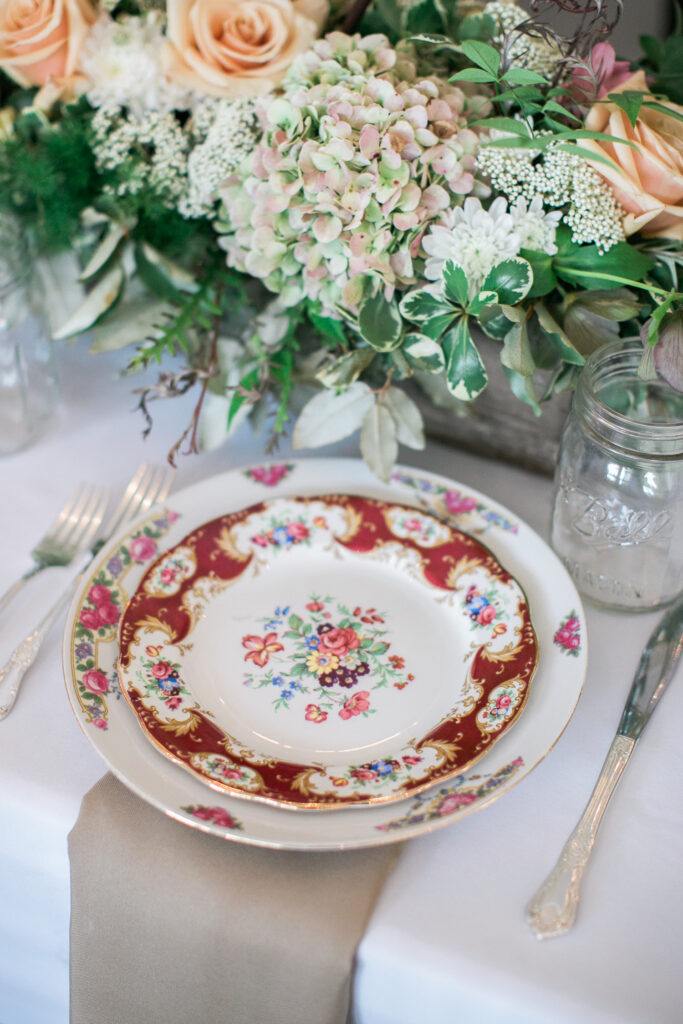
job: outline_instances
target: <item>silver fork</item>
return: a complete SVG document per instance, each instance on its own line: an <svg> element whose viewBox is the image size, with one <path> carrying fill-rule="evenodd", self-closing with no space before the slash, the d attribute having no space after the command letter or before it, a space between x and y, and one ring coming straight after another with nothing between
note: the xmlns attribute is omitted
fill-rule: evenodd
<svg viewBox="0 0 683 1024"><path fill-rule="evenodd" d="M44 536L30 552L35 565L14 582L0 599L0 614L30 579L46 568L69 565L78 553L87 549L100 526L106 509L107 499L106 490L82 483L64 506Z"/></svg>
<svg viewBox="0 0 683 1024"><path fill-rule="evenodd" d="M143 463L129 483L119 505L109 518L100 535L91 548L90 558L81 571L55 603L38 625L15 649L0 674L0 686L9 685L9 693L6 702L0 706L0 721L7 717L14 706L22 681L35 659L46 635L60 612L75 593L83 579L88 567L106 542L124 523L165 499L171 488L175 471L158 467L149 467Z"/></svg>

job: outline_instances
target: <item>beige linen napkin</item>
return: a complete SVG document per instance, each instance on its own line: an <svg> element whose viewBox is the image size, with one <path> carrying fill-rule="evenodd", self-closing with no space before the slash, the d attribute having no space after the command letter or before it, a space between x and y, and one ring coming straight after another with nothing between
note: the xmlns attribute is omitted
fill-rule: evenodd
<svg viewBox="0 0 683 1024"><path fill-rule="evenodd" d="M225 841L176 823L134 795L111 775L105 776L84 798L78 820L69 837L71 872L71 1024L205 1024L344 1024L349 1008L354 954L381 888L398 855L400 845L329 853L267 850Z"/></svg>

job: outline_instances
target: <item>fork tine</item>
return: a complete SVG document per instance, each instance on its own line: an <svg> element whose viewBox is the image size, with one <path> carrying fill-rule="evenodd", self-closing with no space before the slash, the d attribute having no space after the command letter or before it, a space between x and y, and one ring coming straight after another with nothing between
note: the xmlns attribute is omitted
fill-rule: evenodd
<svg viewBox="0 0 683 1024"><path fill-rule="evenodd" d="M166 498L172 485L175 474L175 470L171 468L158 467L155 477L147 492L143 497L141 501L139 511L143 512Z"/></svg>
<svg viewBox="0 0 683 1024"><path fill-rule="evenodd" d="M90 547L92 541L99 530L103 520L108 503L108 495L105 493L100 495L99 500L96 505L92 510L89 523L85 527L81 540L81 545L84 549Z"/></svg>
<svg viewBox="0 0 683 1024"><path fill-rule="evenodd" d="M137 506L136 497L148 475L149 469L146 463L142 463L134 476L130 481L117 507L108 520L103 532L106 537L113 535L121 524L130 517L130 509Z"/></svg>
<svg viewBox="0 0 683 1024"><path fill-rule="evenodd" d="M62 509L56 519L45 535L61 542L63 537L67 536L74 522L80 517L82 509L87 499L88 489L85 484L81 484L70 500Z"/></svg>
<svg viewBox="0 0 683 1024"><path fill-rule="evenodd" d="M77 506L72 510L59 530L53 537L55 541L63 545L75 545L78 541L81 530L86 523L89 515L96 505L98 498L101 493L100 489L94 486L83 487Z"/></svg>

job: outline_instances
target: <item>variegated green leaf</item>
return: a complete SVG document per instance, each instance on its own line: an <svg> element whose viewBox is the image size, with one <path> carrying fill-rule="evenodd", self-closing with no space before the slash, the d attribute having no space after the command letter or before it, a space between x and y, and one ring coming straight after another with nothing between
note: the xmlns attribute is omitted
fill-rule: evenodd
<svg viewBox="0 0 683 1024"><path fill-rule="evenodd" d="M507 305L515 305L525 298L533 283L533 274L530 264L520 257L512 257L498 263L489 271L482 285L482 290L496 292L500 303Z"/></svg>
<svg viewBox="0 0 683 1024"><path fill-rule="evenodd" d="M484 364L470 334L467 317L463 317L448 331L443 340L443 347L447 365L446 371L448 388L455 397L463 401L470 401L477 397L486 387L488 378Z"/></svg>
<svg viewBox="0 0 683 1024"><path fill-rule="evenodd" d="M445 369L445 360L441 346L434 340L422 334L412 333L405 337L402 351L411 366L417 370L432 373L439 372Z"/></svg>

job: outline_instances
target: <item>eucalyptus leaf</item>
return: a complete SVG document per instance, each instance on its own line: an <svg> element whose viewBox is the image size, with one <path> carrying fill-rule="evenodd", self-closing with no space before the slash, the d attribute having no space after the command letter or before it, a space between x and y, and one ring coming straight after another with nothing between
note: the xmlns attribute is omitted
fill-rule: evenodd
<svg viewBox="0 0 683 1024"><path fill-rule="evenodd" d="M541 416L541 411L535 391L532 378L523 376L510 368L504 366L503 369L511 390L516 397L530 406L533 410L536 416Z"/></svg>
<svg viewBox="0 0 683 1024"><path fill-rule="evenodd" d="M488 381L486 370L478 351L471 337L467 317L462 317L446 334L443 340L443 348L447 363L446 372L448 388L457 399L464 401L471 401L483 391Z"/></svg>
<svg viewBox="0 0 683 1024"><path fill-rule="evenodd" d="M362 382L356 382L340 393L326 390L314 396L304 407L294 427L292 442L293 448L318 447L343 439L357 430L361 425L367 412L374 406L375 398L371 389Z"/></svg>
<svg viewBox="0 0 683 1024"><path fill-rule="evenodd" d="M126 236L126 232L123 226L111 220L104 236L85 267L79 276L80 281L87 282L101 270L113 255L121 242Z"/></svg>
<svg viewBox="0 0 683 1024"><path fill-rule="evenodd" d="M95 326L93 342L89 350L90 354L118 350L132 344L140 344L154 335L160 323L167 317L173 315L173 306L161 300L154 300L147 295L119 303L111 315Z"/></svg>
<svg viewBox="0 0 683 1024"><path fill-rule="evenodd" d="M361 453L367 465L382 481L388 482L398 454L397 428L393 418L388 409L382 404L374 402L363 418L360 440Z"/></svg>
<svg viewBox="0 0 683 1024"><path fill-rule="evenodd" d="M195 275L166 257L147 242L142 242L142 251L146 260L163 274L171 285L180 291L194 294L200 287Z"/></svg>
<svg viewBox="0 0 683 1024"><path fill-rule="evenodd" d="M125 276L121 266L115 265L94 287L86 296L84 301L53 336L55 340L62 340L90 329L119 299L125 282Z"/></svg>
<svg viewBox="0 0 683 1024"><path fill-rule="evenodd" d="M397 438L399 442L413 449L423 449L425 445L424 425L422 415L416 403L401 389L394 387L390 387L385 394L383 404L392 416L396 429Z"/></svg>
<svg viewBox="0 0 683 1024"><path fill-rule="evenodd" d="M564 361L576 365L583 365L585 360L581 352L577 350L570 337L557 322L543 303L539 302L534 307L536 318L546 337Z"/></svg>

